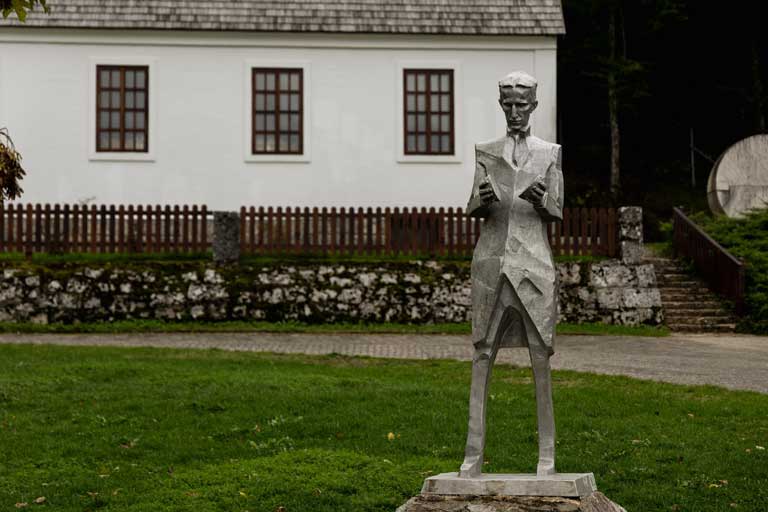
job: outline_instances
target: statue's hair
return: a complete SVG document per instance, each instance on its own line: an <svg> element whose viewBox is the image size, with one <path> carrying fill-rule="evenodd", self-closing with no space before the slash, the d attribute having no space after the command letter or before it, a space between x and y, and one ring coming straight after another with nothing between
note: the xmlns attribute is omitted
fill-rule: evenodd
<svg viewBox="0 0 768 512"><path fill-rule="evenodd" d="M537 84L537 80L532 76L522 71L514 71L500 80L498 84L500 89L508 87L519 87L531 89L534 95L536 94Z"/></svg>

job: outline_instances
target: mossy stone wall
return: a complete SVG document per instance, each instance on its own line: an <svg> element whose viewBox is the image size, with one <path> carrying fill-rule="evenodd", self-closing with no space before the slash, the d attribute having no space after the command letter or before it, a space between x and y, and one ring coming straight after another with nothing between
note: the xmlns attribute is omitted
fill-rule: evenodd
<svg viewBox="0 0 768 512"><path fill-rule="evenodd" d="M66 263L41 266L27 264L3 269L0 284L0 321L29 321L38 323L100 321L148 318L170 320L296 320L309 323L364 322L444 323L469 321L471 305L470 268L468 262L409 262L334 264L280 264L216 266L209 262L191 261L187 262L146 262L111 264L86 264ZM559 263L561 321L578 323L599 321L612 324L629 325L663 323L661 304L652 265L625 265L616 259L595 263Z"/></svg>

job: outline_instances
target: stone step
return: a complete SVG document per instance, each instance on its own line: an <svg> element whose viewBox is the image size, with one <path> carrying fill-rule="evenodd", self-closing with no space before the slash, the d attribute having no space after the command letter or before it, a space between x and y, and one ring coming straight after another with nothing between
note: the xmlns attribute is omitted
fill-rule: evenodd
<svg viewBox="0 0 768 512"><path fill-rule="evenodd" d="M691 287L677 286L663 286L659 285L658 288L662 294L667 293L680 293L684 294L689 295L693 293L704 294L714 294L709 288L702 286Z"/></svg>
<svg viewBox="0 0 768 512"><path fill-rule="evenodd" d="M702 289L708 289L706 284L700 281L690 280L668 281L662 281L657 279L657 286L660 288L669 288Z"/></svg>
<svg viewBox="0 0 768 512"><path fill-rule="evenodd" d="M692 275L691 270L687 268L679 266L666 266L654 265L655 271L660 274L681 274Z"/></svg>
<svg viewBox="0 0 768 512"><path fill-rule="evenodd" d="M666 318L665 321L667 326L671 328L678 325L697 325L702 331L711 328L709 327L724 325L736 325L736 319L730 318L723 318L717 321L710 322L708 323L695 321L695 318Z"/></svg>
<svg viewBox="0 0 768 512"><path fill-rule="evenodd" d="M711 292L704 292L688 293L677 291L670 293L666 293L660 289L660 291L662 302L672 305L679 304L696 304L703 303L710 304L715 303L720 305L724 304L723 300Z"/></svg>
<svg viewBox="0 0 768 512"><path fill-rule="evenodd" d="M673 272L682 272L684 273L689 272L689 268L685 266L678 264L673 263L669 264L665 263L652 263L655 269L660 272L672 271Z"/></svg>
<svg viewBox="0 0 768 512"><path fill-rule="evenodd" d="M736 324L732 323L726 323L728 324L723 324L703 326L698 324L667 324L668 328L674 332L685 332L708 333L717 333L734 332L736 328Z"/></svg>
<svg viewBox="0 0 768 512"><path fill-rule="evenodd" d="M682 273L656 272L657 280L662 281L681 281L696 280L701 281L697 276L693 276L688 273Z"/></svg>
<svg viewBox="0 0 768 512"><path fill-rule="evenodd" d="M665 276L660 274L656 274L656 278L658 283L672 284L680 282L688 282L693 281L697 282L702 285L705 285L705 282L696 278L692 276L687 275L683 275Z"/></svg>
<svg viewBox="0 0 768 512"><path fill-rule="evenodd" d="M729 318L734 317L732 313L726 309L722 309L714 311L702 311L698 309L693 309L688 313L687 313L680 309L673 309L669 310L664 307L664 316L671 317L676 317L701 318L705 319L710 318Z"/></svg>
<svg viewBox="0 0 768 512"><path fill-rule="evenodd" d="M687 269L670 267L668 268L661 268L657 266L654 266L654 269L657 275L666 275L675 276L679 275L692 276L696 277L696 274L691 272Z"/></svg>
<svg viewBox="0 0 768 512"><path fill-rule="evenodd" d="M701 290L705 290L709 291L710 289L708 284L701 281L689 280L665 281L657 279L657 286L660 288L683 288L689 291L696 289Z"/></svg>
<svg viewBox="0 0 768 512"><path fill-rule="evenodd" d="M661 263L668 262L674 262L678 261L670 257L660 256L652 253L648 253L642 260L646 263L654 263L663 262Z"/></svg>
<svg viewBox="0 0 768 512"><path fill-rule="evenodd" d="M689 303L714 302L721 303L721 302L717 295L713 294L712 292L706 291L691 293L675 291L671 292L660 289L661 298L663 303Z"/></svg>
<svg viewBox="0 0 768 512"><path fill-rule="evenodd" d="M706 282L696 276L692 276L688 274L683 274L665 275L657 272L656 277L658 282L673 283L683 281L696 281L703 284Z"/></svg>
<svg viewBox="0 0 768 512"><path fill-rule="evenodd" d="M729 315L713 316L704 317L700 316L671 316L664 315L667 325L686 324L710 325L729 324L736 322L736 319Z"/></svg>
<svg viewBox="0 0 768 512"><path fill-rule="evenodd" d="M680 316L678 317L665 315L668 326L680 324L699 325L703 327L721 324L729 324L734 322L733 318L729 316L714 316L710 317L692 316Z"/></svg>
<svg viewBox="0 0 768 512"><path fill-rule="evenodd" d="M707 314L719 311L728 311L721 302L715 300L709 301L681 301L677 302L667 301L662 298L661 303L665 310L674 311L684 310L699 311L705 314Z"/></svg>
<svg viewBox="0 0 768 512"><path fill-rule="evenodd" d="M688 267L673 259L653 257L647 259L645 263L653 263L657 279L657 283L661 296L664 310L665 322L672 331L685 332L734 332L736 320L720 298L709 289L706 282L692 273Z"/></svg>
<svg viewBox="0 0 768 512"><path fill-rule="evenodd" d="M691 308L685 309L681 308L677 309L671 309L664 307L664 313L666 318L695 317L723 317L732 318L730 312L722 308Z"/></svg>
<svg viewBox="0 0 768 512"><path fill-rule="evenodd" d="M704 315L696 313L692 314L689 313L677 314L673 312L668 312L664 311L665 323L695 323L699 322L705 324L732 323L737 321L735 317L727 313L713 314L706 314Z"/></svg>

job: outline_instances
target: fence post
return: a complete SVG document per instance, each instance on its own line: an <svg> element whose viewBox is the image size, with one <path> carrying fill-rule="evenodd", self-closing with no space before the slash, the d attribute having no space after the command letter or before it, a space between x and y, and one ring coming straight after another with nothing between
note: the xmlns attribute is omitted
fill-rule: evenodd
<svg viewBox="0 0 768 512"><path fill-rule="evenodd" d="M642 214L642 207L632 206L620 207L618 211L619 215L619 230L620 250L621 260L625 263L639 263L643 257L643 237Z"/></svg>
<svg viewBox="0 0 768 512"><path fill-rule="evenodd" d="M240 217L238 212L228 212L216 211L214 213L212 242L213 256L214 263L231 263L237 261L240 255Z"/></svg>

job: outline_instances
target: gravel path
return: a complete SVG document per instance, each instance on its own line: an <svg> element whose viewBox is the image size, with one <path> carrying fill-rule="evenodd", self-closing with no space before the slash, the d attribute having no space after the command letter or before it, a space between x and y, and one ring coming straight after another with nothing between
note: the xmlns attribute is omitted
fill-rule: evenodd
<svg viewBox="0 0 768 512"><path fill-rule="evenodd" d="M737 335L699 335L675 334L665 338L617 336L558 336L557 351L552 360L554 368L627 376L683 384L711 384L733 389L752 390L768 394L768 337ZM223 333L153 333L144 334L1 334L0 343L141 347L190 348L202 349L215 348L238 351L314 354L338 353L346 355L414 359L441 358L463 360L471 360L472 350L467 336L445 335ZM500 351L499 362L528 365L527 351L519 349Z"/></svg>

